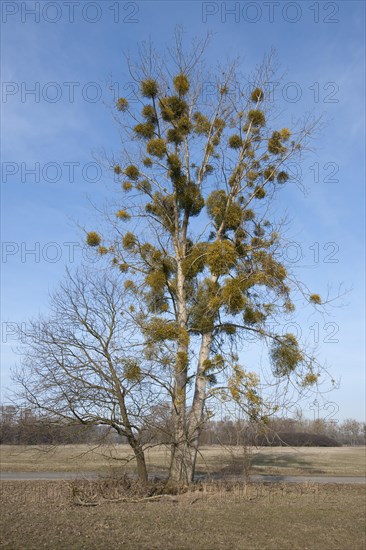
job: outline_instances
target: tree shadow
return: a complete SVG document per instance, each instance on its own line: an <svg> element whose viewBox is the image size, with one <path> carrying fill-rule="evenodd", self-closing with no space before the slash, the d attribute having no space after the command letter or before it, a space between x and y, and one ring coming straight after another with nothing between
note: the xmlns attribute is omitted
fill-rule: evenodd
<svg viewBox="0 0 366 550"><path fill-rule="evenodd" d="M327 473L323 470L315 467L311 461L305 459L301 454L296 452L283 454L284 453L264 453L258 452L251 455L250 460L250 474L272 474L277 473L292 475L294 474L293 470L296 470L296 474L322 474ZM225 465L211 472L212 477L219 478L229 476L243 476L245 471L245 465L243 456L234 456L225 461ZM200 475L208 474L202 470L196 473Z"/></svg>
<svg viewBox="0 0 366 550"><path fill-rule="evenodd" d="M325 473L325 471L315 467L311 461L305 459L300 453L295 451L296 452L283 454L269 453L257 453L253 455L252 468L279 468L283 470L294 468L302 471L301 473L314 473L320 474Z"/></svg>

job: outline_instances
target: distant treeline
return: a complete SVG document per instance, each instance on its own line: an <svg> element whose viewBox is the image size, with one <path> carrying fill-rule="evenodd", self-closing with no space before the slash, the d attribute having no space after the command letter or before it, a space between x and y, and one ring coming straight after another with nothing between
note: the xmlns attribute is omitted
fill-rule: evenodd
<svg viewBox="0 0 366 550"><path fill-rule="evenodd" d="M206 445L218 444L229 445L241 445L245 444L263 446L280 446L284 445L297 446L317 446L366 445L366 424L352 419L348 419L341 422L329 422L320 419L314 420L305 419L297 420L278 418L274 418L265 426L249 423L234 421L227 418L221 421L210 421L201 434L201 444Z"/></svg>
<svg viewBox="0 0 366 550"><path fill-rule="evenodd" d="M221 420L207 422L201 434L201 445L235 445L281 446L285 445L296 446L318 446L322 447L346 445L366 445L366 424L352 419L348 419L341 422L328 422L324 420L311 420L305 419L295 420L279 418L274 418L266 426L244 421L234 421L228 417ZM116 436L107 426L69 424L52 418L40 417L31 410L3 404L0 408L0 444L25 445L95 443L103 442L127 443L125 438ZM169 444L169 426L158 413L152 430L150 421L144 432L144 442L149 443L160 443Z"/></svg>
<svg viewBox="0 0 366 550"><path fill-rule="evenodd" d="M29 409L21 409L11 406L2 406L0 410L0 444L25 445L52 444L65 444L88 443L97 442L103 434L98 426L87 426L75 424L71 425L51 418L39 418Z"/></svg>

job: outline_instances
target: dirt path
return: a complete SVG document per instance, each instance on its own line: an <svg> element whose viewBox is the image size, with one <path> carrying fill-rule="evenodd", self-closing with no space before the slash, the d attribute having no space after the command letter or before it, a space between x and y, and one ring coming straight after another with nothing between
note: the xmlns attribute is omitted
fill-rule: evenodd
<svg viewBox="0 0 366 550"><path fill-rule="evenodd" d="M259 482L267 482L274 483L278 482L295 483L313 482L314 483L351 484L366 484L366 478L362 476L306 476L302 475L298 476L280 475L250 475L250 481ZM0 472L0 481L21 481L44 480L64 480L81 478L94 479L100 476L97 472ZM224 479L233 481L242 479L241 476L217 476L212 476L213 479ZM210 479L206 476L198 476L198 479ZM161 477L157 475L154 477Z"/></svg>

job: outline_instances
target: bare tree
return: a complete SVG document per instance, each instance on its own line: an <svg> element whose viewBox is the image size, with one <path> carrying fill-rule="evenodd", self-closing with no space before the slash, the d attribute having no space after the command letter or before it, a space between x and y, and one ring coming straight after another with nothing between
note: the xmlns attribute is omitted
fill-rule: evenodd
<svg viewBox="0 0 366 550"><path fill-rule="evenodd" d="M147 482L147 473L144 455L144 435L146 428L144 420L159 403L164 392L161 383L157 384L148 376L151 366L141 354L141 340L134 324L131 320L121 280L114 274L101 273L97 274L82 269L73 274L69 272L57 291L51 295L49 316L31 321L22 335L26 342L21 351L24 357L21 365L12 373L20 388L17 394L27 403L50 417L73 423L107 426L122 436L126 437L136 459L138 476L142 482ZM154 374L158 375L158 368L154 365Z"/></svg>
<svg viewBox="0 0 366 550"><path fill-rule="evenodd" d="M363 429L362 423L350 418L348 418L343 421L339 427L340 435L343 441L350 445L356 445L361 443L359 442L363 442L366 440L362 436L362 427Z"/></svg>

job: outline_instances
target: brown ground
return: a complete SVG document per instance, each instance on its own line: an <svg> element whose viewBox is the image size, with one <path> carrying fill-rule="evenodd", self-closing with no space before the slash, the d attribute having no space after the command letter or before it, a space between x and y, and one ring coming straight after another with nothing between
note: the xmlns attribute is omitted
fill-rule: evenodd
<svg viewBox="0 0 366 550"><path fill-rule="evenodd" d="M95 493L95 485L83 483L78 485L61 482L5 482L1 483L2 495L1 520L2 548L13 549L117 549L159 549L190 550L194 549L291 550L364 550L366 544L365 529L365 494L363 486L342 486L309 484L283 485L205 484L183 494L138 502L105 502L105 498L120 498L122 493L115 493L116 483L109 485L108 491ZM95 506L79 505L91 502L99 504Z"/></svg>

